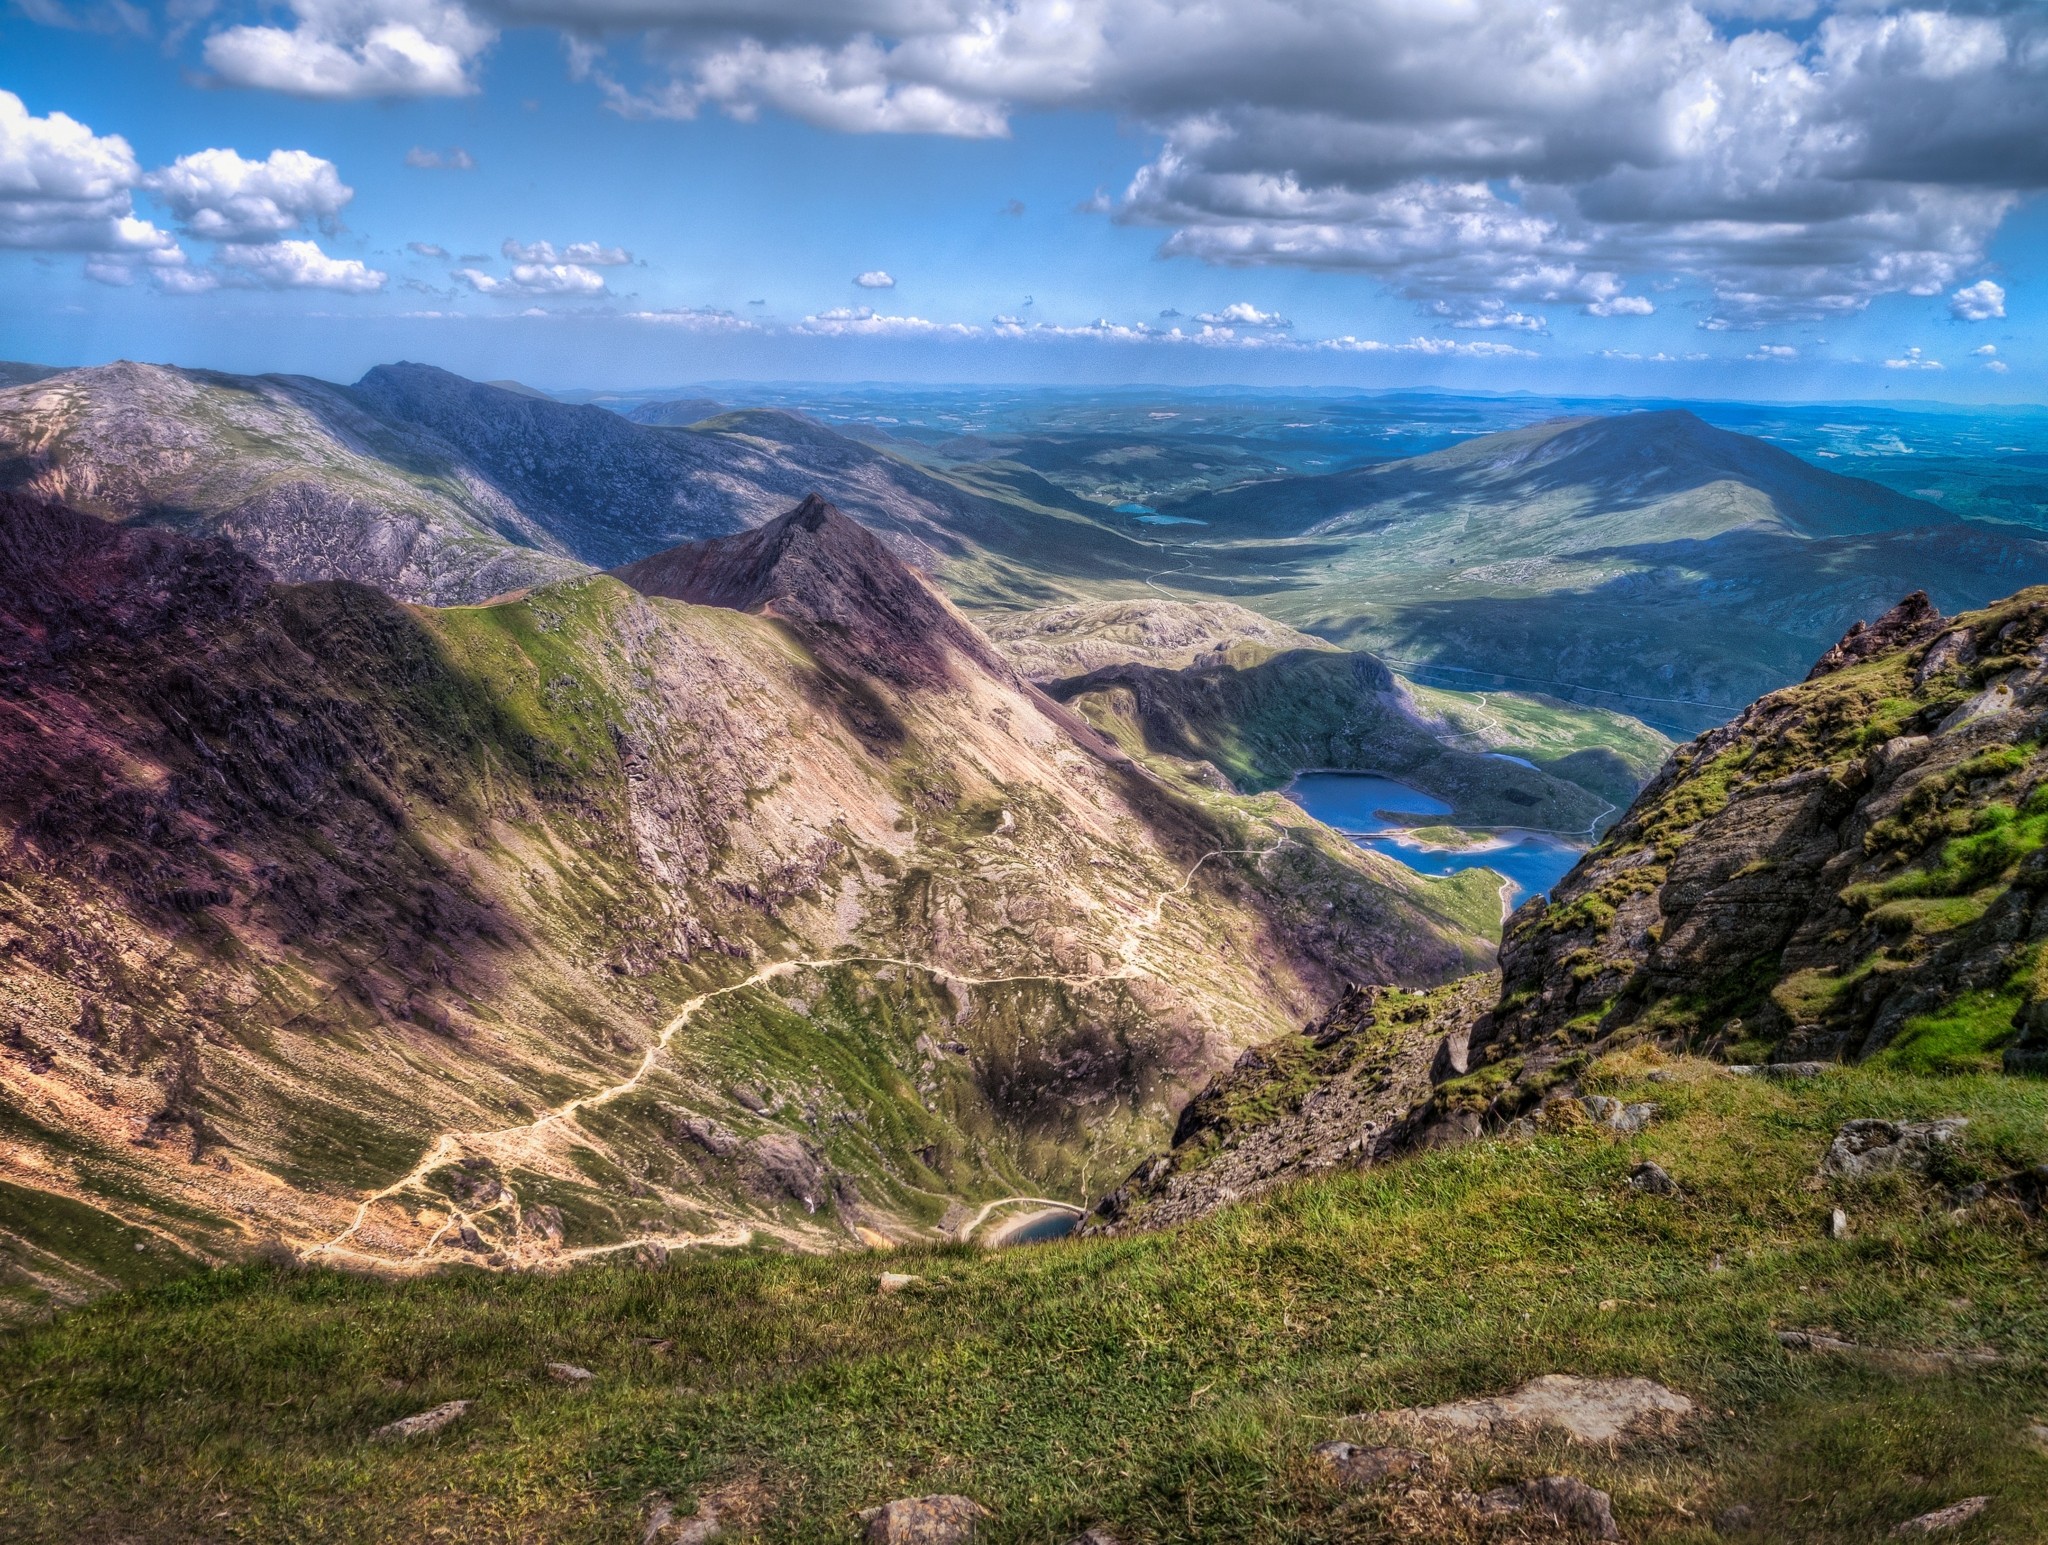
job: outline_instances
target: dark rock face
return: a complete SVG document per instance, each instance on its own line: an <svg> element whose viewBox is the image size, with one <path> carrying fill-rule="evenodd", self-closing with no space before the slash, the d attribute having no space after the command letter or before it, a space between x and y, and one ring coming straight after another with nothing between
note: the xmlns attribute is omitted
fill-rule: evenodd
<svg viewBox="0 0 2048 1545"><path fill-rule="evenodd" d="M1511 919L1501 952L1503 1000L1471 1030L1470 1066L1517 1060L1517 1076L1484 1113L1492 1120L1516 1114L1540 1073L1589 1046L1644 1034L1706 1046L1767 1047L1779 1060L1856 1058L1946 1035L1940 1055L2028 1070L2048 1045L2048 1011L2035 969L2048 938L2048 763L2037 749L2048 725L2048 592L2027 591L1982 612L1944 620L1918 595L1842 640L1806 682L1763 698L1733 722L1679 748L1623 819L1542 905L1531 904ZM1939 1030L1962 1013L1978 1028ZM1459 1099L1454 1087L1439 1104L1445 1114Z"/></svg>
<svg viewBox="0 0 2048 1545"><path fill-rule="evenodd" d="M946 652L956 652L1003 680L1014 680L1014 672L952 607L870 532L814 493L788 513L754 530L670 549L615 570L616 576L645 594L773 616L787 623L821 659L842 670L909 688L935 688L953 680Z"/></svg>
<svg viewBox="0 0 2048 1545"><path fill-rule="evenodd" d="M1433 1068L1451 1056L1457 1036L1495 997L1498 978L1481 972L1422 994L1380 987L1352 987L1322 1019L1305 1027L1301 1036L1248 1050L1231 1070L1215 1078L1180 1111L1171 1152L1146 1159L1119 1188L1101 1201L1082 1233L1107 1233L1184 1221L1294 1178L1347 1165L1363 1165L1405 1146L1420 1135L1411 1115L1429 1096Z"/></svg>

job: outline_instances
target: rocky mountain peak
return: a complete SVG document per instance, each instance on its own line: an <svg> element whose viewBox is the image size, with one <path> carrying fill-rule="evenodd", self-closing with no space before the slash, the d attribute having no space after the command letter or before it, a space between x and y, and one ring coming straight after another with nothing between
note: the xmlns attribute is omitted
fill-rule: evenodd
<svg viewBox="0 0 2048 1545"><path fill-rule="evenodd" d="M789 624L821 660L904 687L933 687L951 680L948 655L963 656L1000 678L1012 681L1013 673L985 637L875 535L814 492L788 512L750 531L674 547L612 571L616 577L645 594L773 616Z"/></svg>

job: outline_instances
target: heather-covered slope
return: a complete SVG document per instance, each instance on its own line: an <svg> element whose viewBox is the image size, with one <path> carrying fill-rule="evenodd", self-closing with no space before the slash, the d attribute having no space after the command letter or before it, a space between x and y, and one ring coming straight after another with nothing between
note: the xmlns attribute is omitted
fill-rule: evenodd
<svg viewBox="0 0 2048 1545"><path fill-rule="evenodd" d="M0 509L0 815L9 839L0 875L0 976L12 1013L0 1053L0 1242L12 1300L41 1303L251 1250L267 1239L409 1270L453 1259L544 1265L592 1251L764 1237L809 1246L932 1233L1011 1193L1081 1197L1161 1137L1182 1092L1247 1045L1309 1015L1348 978L1437 981L1485 961L1492 894L1485 882L1426 882L1351 848L1283 804L1172 794L1020 682L966 624L847 518L817 506L783 524L780 560L734 566L721 593L747 610L651 598L597 575L492 606L422 611L352 584L278 585L229 547L14 499ZM922 629L938 668L929 675L869 675L849 649L875 596L896 598L884 630L918 597L959 630Z"/></svg>

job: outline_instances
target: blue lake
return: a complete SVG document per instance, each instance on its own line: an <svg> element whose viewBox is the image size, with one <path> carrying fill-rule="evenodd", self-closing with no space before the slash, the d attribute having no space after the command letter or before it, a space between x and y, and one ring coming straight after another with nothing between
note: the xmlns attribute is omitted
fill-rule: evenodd
<svg viewBox="0 0 2048 1545"><path fill-rule="evenodd" d="M1048 1213L1004 1235L1001 1240L1003 1246L1045 1241L1068 1237L1080 1224L1083 1218L1079 1213L1047 1211Z"/></svg>
<svg viewBox="0 0 2048 1545"><path fill-rule="evenodd" d="M1407 837L1406 828L1427 824L1450 813L1450 805L1391 779L1375 775L1337 772L1313 772L1299 775L1285 792L1309 814L1348 835L1361 846L1386 855L1424 875L1441 876L1472 868L1490 869L1512 883L1516 903L1535 893L1548 893L1585 852L1584 844L1514 828L1485 834L1499 845L1463 850L1428 847Z"/></svg>

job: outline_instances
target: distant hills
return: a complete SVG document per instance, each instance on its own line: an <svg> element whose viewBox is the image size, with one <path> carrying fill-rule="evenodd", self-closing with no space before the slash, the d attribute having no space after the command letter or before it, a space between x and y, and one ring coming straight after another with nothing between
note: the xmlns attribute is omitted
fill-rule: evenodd
<svg viewBox="0 0 2048 1545"><path fill-rule="evenodd" d="M1433 454L1317 476L1268 479L1172 504L1172 514L1203 524L1165 528L1184 569L1174 585L1226 597L1322 637L1375 651L1444 685L1536 689L1628 711L1687 732L1722 721L1755 695L1791 680L1854 621L1875 617L1908 592L1925 588L1945 610L1965 609L2048 577L2048 546L2020 529L1958 521L1937 506L1813 466L1763 441L1714 428L1682 409L1556 421L1478 438Z"/></svg>

